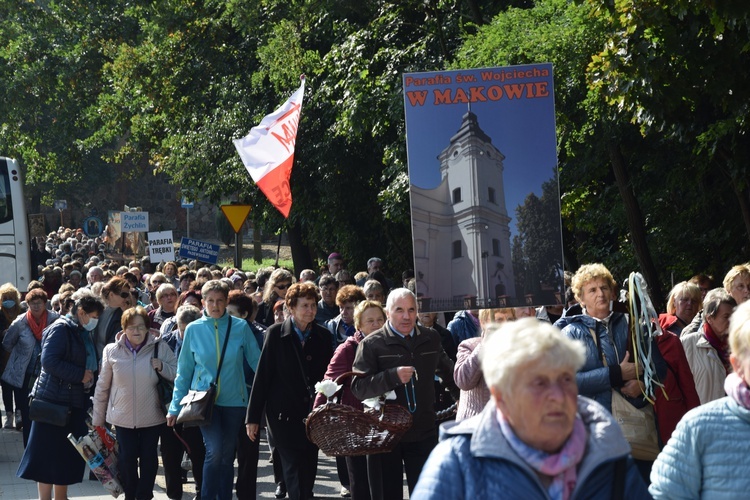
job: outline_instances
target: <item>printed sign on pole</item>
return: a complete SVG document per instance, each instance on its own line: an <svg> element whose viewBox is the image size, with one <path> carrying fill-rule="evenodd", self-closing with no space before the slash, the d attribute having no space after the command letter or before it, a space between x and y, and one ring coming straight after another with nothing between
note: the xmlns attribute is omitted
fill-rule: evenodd
<svg viewBox="0 0 750 500"><path fill-rule="evenodd" d="M132 232L148 232L149 228L149 221L148 212L136 212L122 211L120 218L121 230L123 233Z"/></svg>
<svg viewBox="0 0 750 500"><path fill-rule="evenodd" d="M192 259L211 264L217 264L220 246L213 244L189 238L183 237L180 244L179 255L182 258Z"/></svg>
<svg viewBox="0 0 750 500"><path fill-rule="evenodd" d="M171 230L166 231L156 232L148 232L148 241L150 261L153 263L174 261L175 252L174 251L173 234Z"/></svg>

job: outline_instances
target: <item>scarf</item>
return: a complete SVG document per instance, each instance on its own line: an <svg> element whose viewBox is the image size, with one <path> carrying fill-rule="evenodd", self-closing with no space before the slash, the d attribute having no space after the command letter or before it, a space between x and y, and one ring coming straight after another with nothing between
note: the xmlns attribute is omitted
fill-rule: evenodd
<svg viewBox="0 0 750 500"><path fill-rule="evenodd" d="M729 347L727 342L720 339L715 333L708 322L704 322L704 331L703 335L716 352L725 368L727 374L732 372L729 360Z"/></svg>
<svg viewBox="0 0 750 500"><path fill-rule="evenodd" d="M548 494L552 500L565 500L569 499L575 487L577 479L577 466L585 453L587 438L587 432L580 416L576 415L572 432L560 451L555 454L549 454L529 446L516 436L504 415L498 411L497 416L503 434L512 449L534 470L541 474L552 477L552 482L548 488Z"/></svg>
<svg viewBox="0 0 750 500"><path fill-rule="evenodd" d="M730 373L726 378L724 384L724 388L728 396L732 398L741 406L749 410L750 410L750 389L746 383L735 373Z"/></svg>
<svg viewBox="0 0 750 500"><path fill-rule="evenodd" d="M37 341L41 341L43 331L46 326L47 322L47 310L45 309L38 323L31 313L31 309L27 311L26 316L27 321L32 332Z"/></svg>

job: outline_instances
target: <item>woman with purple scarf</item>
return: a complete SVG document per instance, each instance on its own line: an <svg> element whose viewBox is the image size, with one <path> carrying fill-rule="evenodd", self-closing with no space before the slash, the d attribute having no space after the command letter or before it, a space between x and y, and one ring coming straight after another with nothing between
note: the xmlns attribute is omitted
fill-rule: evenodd
<svg viewBox="0 0 750 500"><path fill-rule="evenodd" d="M423 470L412 499L470 499L478 498L511 499L648 498L646 487L629 453L630 448L618 425L604 407L592 400L578 395L576 373L585 361L585 346L561 334L557 328L533 318L526 318L513 322L508 322L485 338L481 359L484 378L492 397L482 413L461 422L443 424L441 443L434 449Z"/></svg>
<svg viewBox="0 0 750 500"><path fill-rule="evenodd" d="M729 327L730 364L734 371L727 376L723 386L728 396L710 402L688 412L680 422L652 468L650 492L654 498L674 498L709 499L744 498L750 488L750 463L747 459L747 444L750 439L750 355L750 302L743 302L732 314Z"/></svg>

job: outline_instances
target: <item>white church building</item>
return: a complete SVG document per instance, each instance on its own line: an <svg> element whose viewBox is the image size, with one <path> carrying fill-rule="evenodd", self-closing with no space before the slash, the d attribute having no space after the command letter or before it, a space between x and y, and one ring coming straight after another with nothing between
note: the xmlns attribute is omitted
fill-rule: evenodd
<svg viewBox="0 0 750 500"><path fill-rule="evenodd" d="M505 157L480 127L476 115L470 111L463 115L461 125L449 144L439 155L441 183L432 190L411 186L411 202L417 291L422 303L422 310L441 311L480 307L510 306L516 304L514 276L511 258L509 218L506 207L503 176Z"/></svg>

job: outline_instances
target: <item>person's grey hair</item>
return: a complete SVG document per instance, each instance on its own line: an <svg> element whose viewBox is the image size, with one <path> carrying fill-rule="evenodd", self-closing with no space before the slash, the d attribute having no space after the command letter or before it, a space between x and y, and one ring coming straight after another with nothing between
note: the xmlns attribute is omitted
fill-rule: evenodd
<svg viewBox="0 0 750 500"><path fill-rule="evenodd" d="M170 283L164 283L159 286L159 287L156 292L156 296L157 302L161 300L161 298L164 294L165 293L170 290L174 292L175 294L177 293L177 289Z"/></svg>
<svg viewBox="0 0 750 500"><path fill-rule="evenodd" d="M387 298L386 303L386 311L390 314L391 311L396 301L400 300L406 297L410 297L414 300L416 305L416 297L413 292L412 292L406 288L396 288L390 292Z"/></svg>
<svg viewBox="0 0 750 500"><path fill-rule="evenodd" d="M96 266L90 267L87 273L87 278L93 276L94 274L98 274L103 275L103 271L100 267Z"/></svg>
<svg viewBox="0 0 750 500"><path fill-rule="evenodd" d="M176 312L176 321L180 324L186 325L201 318L202 313L200 309L192 305L186 304L178 308Z"/></svg>
<svg viewBox="0 0 750 500"><path fill-rule="evenodd" d="M485 381L487 385L504 394L510 394L515 376L523 365L533 362L545 366L555 368L569 368L576 373L584 364L586 356L586 348L583 343L570 339L549 323L540 321L535 318L524 318L516 321L505 322L498 328L490 327L486 333L480 357Z"/></svg>
<svg viewBox="0 0 750 500"><path fill-rule="evenodd" d="M154 279L157 278L161 281L166 282L170 281L169 280L166 276L166 275L161 272L154 272L149 278L149 284L153 284Z"/></svg>
<svg viewBox="0 0 750 500"><path fill-rule="evenodd" d="M316 273L311 269L305 269L301 271L300 276L300 280L306 279L310 280L314 280L316 276Z"/></svg>
<svg viewBox="0 0 750 500"><path fill-rule="evenodd" d="M102 290L106 283L100 281L91 285L90 289L93 294L99 297L103 296L102 295Z"/></svg>
<svg viewBox="0 0 750 500"><path fill-rule="evenodd" d="M703 301L703 310L704 318L713 317L717 314L722 304L727 304L733 308L737 305L735 300L724 288L716 288L709 291Z"/></svg>
<svg viewBox="0 0 750 500"><path fill-rule="evenodd" d="M384 292L382 284L376 280L367 280L363 286L363 290L366 295L371 292L379 292L383 293Z"/></svg>
<svg viewBox="0 0 750 500"><path fill-rule="evenodd" d="M230 290L227 284L220 280L211 280L206 282L201 289L201 295L204 300L207 297L208 293L217 291L222 293L227 298Z"/></svg>
<svg viewBox="0 0 750 500"><path fill-rule="evenodd" d="M367 262L367 266L368 270L372 263L378 262L382 263L382 259L377 257L371 257Z"/></svg>
<svg viewBox="0 0 750 500"><path fill-rule="evenodd" d="M82 277L82 273L80 271L73 269L69 274L69 276L78 275L76 276Z"/></svg>

